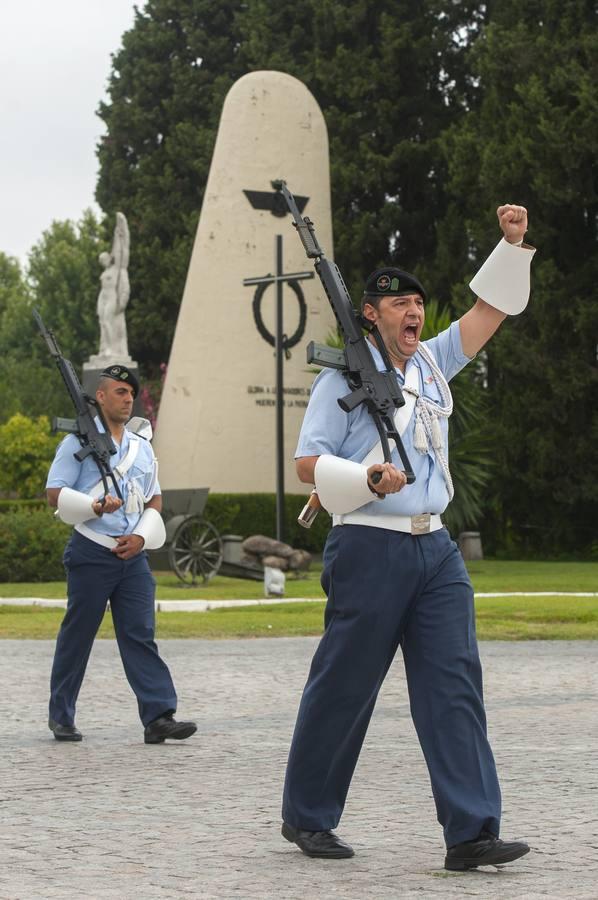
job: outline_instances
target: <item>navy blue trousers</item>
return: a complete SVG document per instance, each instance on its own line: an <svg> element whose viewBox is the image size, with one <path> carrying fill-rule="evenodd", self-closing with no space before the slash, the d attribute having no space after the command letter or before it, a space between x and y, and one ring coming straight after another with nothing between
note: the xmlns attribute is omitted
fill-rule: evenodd
<svg viewBox="0 0 598 900"><path fill-rule="evenodd" d="M109 601L118 645L126 676L137 699L141 722L146 725L164 713L176 711L177 697L168 668L159 655L155 640L155 583L144 552L128 560L121 560L109 550L74 532L64 552L68 592L67 610L58 635L51 676L49 714L59 724L68 725L74 724L76 703L94 640Z"/></svg>
<svg viewBox="0 0 598 900"><path fill-rule="evenodd" d="M443 828L447 846L476 838L484 826L498 836L502 801L493 757L487 738L480 663L475 632L473 590L461 554L445 529L419 536L370 527L345 525L331 530L325 549L322 583L328 597L325 615L325 632L314 656L300 705L287 768L283 801L283 820L295 827L314 831L335 828L342 814L347 794L380 687L400 644L403 653L412 716L429 772L438 819Z"/></svg>

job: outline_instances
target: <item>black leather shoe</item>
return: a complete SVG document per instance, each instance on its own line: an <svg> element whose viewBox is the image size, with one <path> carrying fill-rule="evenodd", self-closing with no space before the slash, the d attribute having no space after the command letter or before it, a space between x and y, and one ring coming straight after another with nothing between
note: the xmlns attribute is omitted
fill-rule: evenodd
<svg viewBox="0 0 598 900"><path fill-rule="evenodd" d="M523 842L505 842L484 829L476 840L460 843L448 849L445 860L445 869L452 870L463 870L470 869L485 865L499 865L514 861L531 851L529 845Z"/></svg>
<svg viewBox="0 0 598 900"><path fill-rule="evenodd" d="M182 722L177 722L172 715L165 715L158 718L145 727L144 734L144 742L147 744L154 744L161 743L168 739L182 740L188 738L196 732L198 726L193 722L188 721Z"/></svg>
<svg viewBox="0 0 598 900"><path fill-rule="evenodd" d="M330 830L318 831L313 831L297 829L287 823L283 823L281 833L288 841L296 844L306 856L315 858L340 859L354 857L354 851L352 847L342 840Z"/></svg>
<svg viewBox="0 0 598 900"><path fill-rule="evenodd" d="M53 733L56 740L61 741L81 741L83 737L80 731L73 725L66 726L58 723L50 718L48 724L49 728Z"/></svg>

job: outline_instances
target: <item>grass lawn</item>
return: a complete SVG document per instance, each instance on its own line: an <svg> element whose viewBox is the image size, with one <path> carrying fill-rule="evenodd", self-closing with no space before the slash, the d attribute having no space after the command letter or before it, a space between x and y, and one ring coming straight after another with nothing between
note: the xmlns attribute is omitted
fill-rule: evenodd
<svg viewBox="0 0 598 900"><path fill-rule="evenodd" d="M506 640L555 639L598 639L598 598L539 597L481 598L476 601L478 632L479 639ZM185 638L190 637L213 638L272 637L321 634L324 604L299 602L295 604L276 604L253 607L219 609L203 613L157 613L157 638ZM0 638L39 638L52 639L56 636L64 611L60 609L0 606ZM99 632L99 637L113 637L111 617L108 613Z"/></svg>
<svg viewBox="0 0 598 900"><path fill-rule="evenodd" d="M154 572L157 583L156 600L180 600L191 599L214 600L239 599L264 599L263 582L219 576L214 577L207 585L199 584L192 586L183 585L176 576L168 572ZM0 583L0 597L32 597L50 599L64 599L66 595L66 585L64 581L59 582L19 583ZM316 569L305 578L287 578L285 596L290 598L301 597L324 597L319 582L319 569Z"/></svg>
<svg viewBox="0 0 598 900"><path fill-rule="evenodd" d="M477 598L476 603L479 639L508 640L547 639L598 639L598 597L537 597ZM204 613L158 613L158 638L179 637L221 638L316 635L322 632L323 604L298 602L294 604L272 604L256 607L219 609ZM475 591L485 593L503 591L560 591L579 592L598 591L598 563L503 562L489 560L469 565ZM0 638L55 638L64 610L8 606L0 608ZM233 598L258 599L263 597L262 583L216 577L207 587L178 588L176 578L167 573L158 575L158 598L163 599L175 598L228 599ZM60 598L65 596L64 583L22 585L0 584L0 597L28 596ZM304 580L287 580L287 597L322 597L317 571ZM113 636L111 617L106 615L99 637Z"/></svg>
<svg viewBox="0 0 598 900"><path fill-rule="evenodd" d="M598 592L598 562L532 562L486 560L469 563L468 567L476 592L492 592L533 591ZM260 599L264 596L261 582L217 576L206 585L184 586L171 572L155 572L157 582L157 599L203 599L207 600L230 599ZM66 597L65 582L15 583L0 583L0 597L34 597L50 599L62 599ZM285 596L290 598L299 597L324 597L319 582L319 569L314 565L308 577L301 579L287 578Z"/></svg>
<svg viewBox="0 0 598 900"><path fill-rule="evenodd" d="M467 566L476 592L549 591L580 592L598 592L598 562L537 562L490 560L470 562Z"/></svg>

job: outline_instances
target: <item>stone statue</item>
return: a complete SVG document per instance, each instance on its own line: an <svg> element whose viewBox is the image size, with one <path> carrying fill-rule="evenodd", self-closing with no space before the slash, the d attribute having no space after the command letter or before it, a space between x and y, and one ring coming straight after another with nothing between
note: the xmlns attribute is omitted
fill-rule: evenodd
<svg viewBox="0 0 598 900"><path fill-rule="evenodd" d="M104 270L100 276L101 286L97 301L97 311L100 327L100 346L98 354L90 357L86 367L103 367L114 362L128 364L132 362L128 352L125 313L130 294L128 270L130 239L126 216L121 212L117 212L115 228L111 252L102 252L98 258Z"/></svg>

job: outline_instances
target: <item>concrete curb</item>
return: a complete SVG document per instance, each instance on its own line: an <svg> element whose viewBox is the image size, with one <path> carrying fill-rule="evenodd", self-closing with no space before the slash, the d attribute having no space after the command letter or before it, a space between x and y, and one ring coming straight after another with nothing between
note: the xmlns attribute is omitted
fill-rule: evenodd
<svg viewBox="0 0 598 900"><path fill-rule="evenodd" d="M164 600L156 601L155 608L157 612L204 612L220 608L240 607L307 602L314 603L323 603L325 598L275 598L266 599L242 599L220 600ZM0 598L0 606L19 606L24 607L29 606L49 608L66 608L66 599L31 598Z"/></svg>
<svg viewBox="0 0 598 900"><path fill-rule="evenodd" d="M157 612L205 612L221 608L245 607L277 604L308 603L323 603L325 598L304 597L300 598L280 598L275 597L260 599L198 600L157 600L155 606ZM598 592L576 592L539 591L535 592L480 592L475 594L475 598L528 597L551 596L574 597L598 597ZM37 606L47 608L66 608L67 599L49 599L29 597L25 598L0 598L0 606Z"/></svg>

